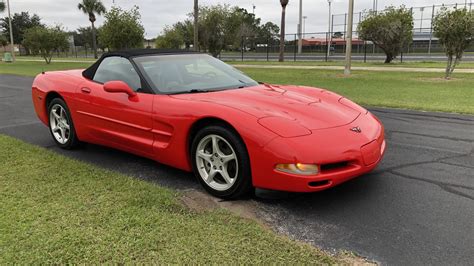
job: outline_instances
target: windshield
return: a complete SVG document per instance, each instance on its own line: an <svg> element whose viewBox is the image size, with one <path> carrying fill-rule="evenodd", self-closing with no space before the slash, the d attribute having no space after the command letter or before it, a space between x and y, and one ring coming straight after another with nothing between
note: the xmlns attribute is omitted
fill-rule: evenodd
<svg viewBox="0 0 474 266"><path fill-rule="evenodd" d="M233 67L223 62L208 55L202 54L184 54L180 55L158 55L137 57L133 59L141 71L154 88L161 92L170 94L179 93L207 91L213 91L252 86L258 85L258 83Z"/></svg>

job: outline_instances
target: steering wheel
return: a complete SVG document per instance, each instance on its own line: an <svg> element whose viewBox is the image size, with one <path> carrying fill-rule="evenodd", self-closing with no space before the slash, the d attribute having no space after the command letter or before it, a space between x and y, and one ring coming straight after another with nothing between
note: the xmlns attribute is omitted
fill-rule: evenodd
<svg viewBox="0 0 474 266"><path fill-rule="evenodd" d="M217 74L214 72L207 72L203 74L203 77L210 79L217 77Z"/></svg>

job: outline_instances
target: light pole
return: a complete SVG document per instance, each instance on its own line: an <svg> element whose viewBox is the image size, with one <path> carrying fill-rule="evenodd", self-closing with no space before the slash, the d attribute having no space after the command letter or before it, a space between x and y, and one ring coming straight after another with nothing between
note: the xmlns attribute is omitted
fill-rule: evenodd
<svg viewBox="0 0 474 266"><path fill-rule="evenodd" d="M253 9L253 13L255 16L255 11L256 7L255 4L252 4Z"/></svg>
<svg viewBox="0 0 474 266"><path fill-rule="evenodd" d="M349 0L349 4L348 21L346 36L346 61L344 73L345 76L350 76L351 72L351 63L352 43L352 38L353 22L353 18L354 0Z"/></svg>
<svg viewBox="0 0 474 266"><path fill-rule="evenodd" d="M423 26L422 28L423 24L423 19L424 11L424 7L421 7L420 9L421 13L420 28L420 33L422 32Z"/></svg>
<svg viewBox="0 0 474 266"><path fill-rule="evenodd" d="M193 47L195 51L199 51L198 38L198 23L199 11L198 0L194 0L194 40Z"/></svg>
<svg viewBox="0 0 474 266"><path fill-rule="evenodd" d="M330 49L332 41L331 24L331 5L333 0L328 0L329 8L329 17L328 22L329 20L328 27L328 36L327 41L328 39L327 46L327 56L329 59L330 53Z"/></svg>
<svg viewBox="0 0 474 266"><path fill-rule="evenodd" d="M11 50L13 62L15 62L16 58L15 55L14 42L13 37L12 20L11 15L10 4L9 0L7 0L8 11L9 21L9 28L10 38Z"/></svg>
<svg viewBox="0 0 474 266"><path fill-rule="evenodd" d="M303 38L305 34L305 25L307 17L308 16L303 16Z"/></svg>
<svg viewBox="0 0 474 266"><path fill-rule="evenodd" d="M378 0L374 0L373 3L373 11L377 12L378 6Z"/></svg>
<svg viewBox="0 0 474 266"><path fill-rule="evenodd" d="M303 17L302 12L303 14L302 7L302 0L300 0L299 3L299 20L298 27L297 32L298 30L298 54L301 54L302 52L302 22L303 24L302 17Z"/></svg>

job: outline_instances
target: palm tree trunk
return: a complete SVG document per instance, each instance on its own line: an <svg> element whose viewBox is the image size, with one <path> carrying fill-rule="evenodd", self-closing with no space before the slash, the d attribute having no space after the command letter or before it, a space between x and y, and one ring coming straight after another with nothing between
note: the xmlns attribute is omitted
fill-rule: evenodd
<svg viewBox="0 0 474 266"><path fill-rule="evenodd" d="M284 60L285 39L285 22L286 10L286 6L283 6L282 8L281 27L280 43L280 47L279 62L283 62Z"/></svg>
<svg viewBox="0 0 474 266"><path fill-rule="evenodd" d="M198 0L194 0L194 28L193 45L194 51L199 51L198 34L198 29L199 11L199 7Z"/></svg>
<svg viewBox="0 0 474 266"><path fill-rule="evenodd" d="M96 35L96 31L95 27L94 22L91 22L92 34L92 42L93 46L94 58L96 59L98 58L97 49Z"/></svg>

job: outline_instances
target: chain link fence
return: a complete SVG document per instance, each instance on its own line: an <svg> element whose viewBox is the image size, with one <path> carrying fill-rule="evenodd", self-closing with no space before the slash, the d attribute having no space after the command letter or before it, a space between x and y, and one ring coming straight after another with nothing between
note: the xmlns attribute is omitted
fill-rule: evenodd
<svg viewBox="0 0 474 266"><path fill-rule="evenodd" d="M285 35L285 60L290 61L330 61L344 60L345 56L346 44L345 40L348 18L347 14L334 14L331 18L331 32L302 33L302 53L298 53L298 34L289 34ZM398 60L427 61L438 61L445 60L443 47L439 43L433 33L433 21L436 14L444 7L449 9L456 8L466 8L473 11L474 4L471 0L463 3L448 5L437 5L417 7L410 8L414 19L413 42L404 49ZM279 40L280 36L273 36L266 38L257 38L250 36L244 36L242 39L242 48L239 52L223 51L220 56L223 60L260 61L260 60L271 61L278 60L279 48ZM384 55L383 51L372 43L358 39L358 32L354 30L353 35L352 46L353 59L359 61L379 61L384 59ZM365 18L369 11L362 11L354 14L354 29ZM470 61L474 61L474 45L467 49L464 60Z"/></svg>
<svg viewBox="0 0 474 266"><path fill-rule="evenodd" d="M285 61L331 61L344 60L345 56L346 46L345 32L329 33L325 32L307 33L302 34L302 52L298 54L298 34L289 34L285 35ZM242 49L222 51L220 55L220 59L234 61L278 61L280 41L277 35L266 38L258 38L251 36L246 36L242 37L241 45ZM424 28L419 31L414 32L414 38L412 43L406 47L402 49L402 53L398 58L399 60L424 61L444 61L446 57L442 46L435 37L430 34L430 28ZM355 61L379 61L385 59L385 55L383 51L371 42L358 39L357 32L353 32L352 49L352 56ZM474 61L474 44L466 50L465 60Z"/></svg>

